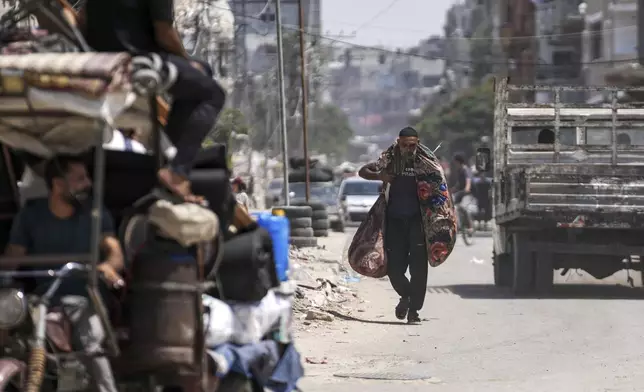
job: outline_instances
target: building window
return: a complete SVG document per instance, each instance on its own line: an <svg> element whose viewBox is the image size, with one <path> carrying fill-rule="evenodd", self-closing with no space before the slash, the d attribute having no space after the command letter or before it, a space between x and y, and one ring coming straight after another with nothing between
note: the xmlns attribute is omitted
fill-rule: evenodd
<svg viewBox="0 0 644 392"><path fill-rule="evenodd" d="M625 55L634 54L637 50L637 26L633 24L629 25L623 24L615 27L613 31L614 37L614 48L615 54L620 55Z"/></svg>
<svg viewBox="0 0 644 392"><path fill-rule="evenodd" d="M603 58L603 35L602 22L591 23L590 30L590 41L591 39L590 48L591 60L595 60Z"/></svg>

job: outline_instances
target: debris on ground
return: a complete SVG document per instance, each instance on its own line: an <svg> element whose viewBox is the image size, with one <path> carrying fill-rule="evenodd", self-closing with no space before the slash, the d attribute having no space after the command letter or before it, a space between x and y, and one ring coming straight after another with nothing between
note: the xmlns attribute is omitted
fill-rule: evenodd
<svg viewBox="0 0 644 392"><path fill-rule="evenodd" d="M327 358L318 359L314 358L306 357L305 359L306 363L311 364L327 364L328 362Z"/></svg>
<svg viewBox="0 0 644 392"><path fill-rule="evenodd" d="M356 292L346 285L351 282L360 281L352 276L352 272L342 264L342 257L322 247L314 248L297 248L291 247L289 254L290 258L292 276L297 282L297 288L293 308L296 320L300 320L299 326L303 328L320 326L335 320L333 313L340 313L347 314L351 312L358 301Z"/></svg>

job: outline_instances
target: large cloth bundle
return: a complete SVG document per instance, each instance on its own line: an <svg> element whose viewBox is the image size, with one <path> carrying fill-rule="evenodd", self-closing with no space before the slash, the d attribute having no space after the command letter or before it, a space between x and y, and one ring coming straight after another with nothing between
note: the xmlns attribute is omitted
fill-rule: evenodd
<svg viewBox="0 0 644 392"><path fill-rule="evenodd" d="M418 149L414 163L416 172L417 188L421 216L423 225L429 265L435 267L445 262L453 249L456 238L456 215L447 186L445 176L439 161L427 147L421 144ZM384 242L386 223L386 198L383 193L379 198L370 211L366 219L359 227L353 239L349 249L348 257L351 267L357 272L365 276L377 278L384 277L387 272L387 263ZM376 171L385 171L393 176L400 175L404 169L404 163L398 147L395 143L382 153L377 162L371 164L371 168Z"/></svg>

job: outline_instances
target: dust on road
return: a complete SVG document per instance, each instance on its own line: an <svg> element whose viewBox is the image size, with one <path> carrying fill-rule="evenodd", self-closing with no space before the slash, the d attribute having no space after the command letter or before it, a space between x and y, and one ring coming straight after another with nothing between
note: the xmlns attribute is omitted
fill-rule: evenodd
<svg viewBox="0 0 644 392"><path fill-rule="evenodd" d="M603 285L573 272L557 279L561 283L550 298L512 299L508 292L492 286L491 238L478 238L471 248L459 243L446 265L430 270L427 300L420 316L426 319L421 326L409 326L396 321L393 310L398 298L386 280L363 279L352 286L363 300L351 314L358 320L343 320L338 318L318 329L300 332L297 343L304 357L315 363L307 364L307 376L300 385L305 392L328 391L342 392L349 391L382 392L403 389L407 391L471 391L475 392L522 391L536 392L558 390L569 392L644 391L644 317L643 306L644 290L613 286L615 282L625 284L625 274L617 275ZM336 235L322 241L329 247L344 250L351 233L344 236Z"/></svg>

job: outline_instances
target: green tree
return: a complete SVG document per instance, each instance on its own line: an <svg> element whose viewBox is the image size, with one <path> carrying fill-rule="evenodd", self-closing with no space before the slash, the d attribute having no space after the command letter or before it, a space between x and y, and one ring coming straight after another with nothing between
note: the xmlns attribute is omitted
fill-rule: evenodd
<svg viewBox="0 0 644 392"><path fill-rule="evenodd" d="M425 108L417 127L422 139L429 145L437 145L442 142L442 151L446 150L450 153L460 151L470 155L474 154L474 149L481 136L493 134L493 122L494 102L493 85L490 81L479 86L466 90L454 100L443 104Z"/></svg>
<svg viewBox="0 0 644 392"><path fill-rule="evenodd" d="M333 105L327 104L316 107L311 110L311 116L312 120L309 125L309 143L310 149L325 154L329 154L333 153L339 156L343 156L347 150L349 140L353 135L353 131L349 123L348 117L341 109Z"/></svg>
<svg viewBox="0 0 644 392"><path fill-rule="evenodd" d="M208 145L214 143L229 144L230 138L233 133L246 135L250 132L250 127L243 113L239 109L231 108L227 108L222 111L214 128L207 137L204 143Z"/></svg>
<svg viewBox="0 0 644 392"><path fill-rule="evenodd" d="M471 40L470 53L472 60L472 69L471 76L472 82L476 85L481 84L486 76L490 75L493 71L493 53L492 26L491 22L486 19L483 19L476 29Z"/></svg>

